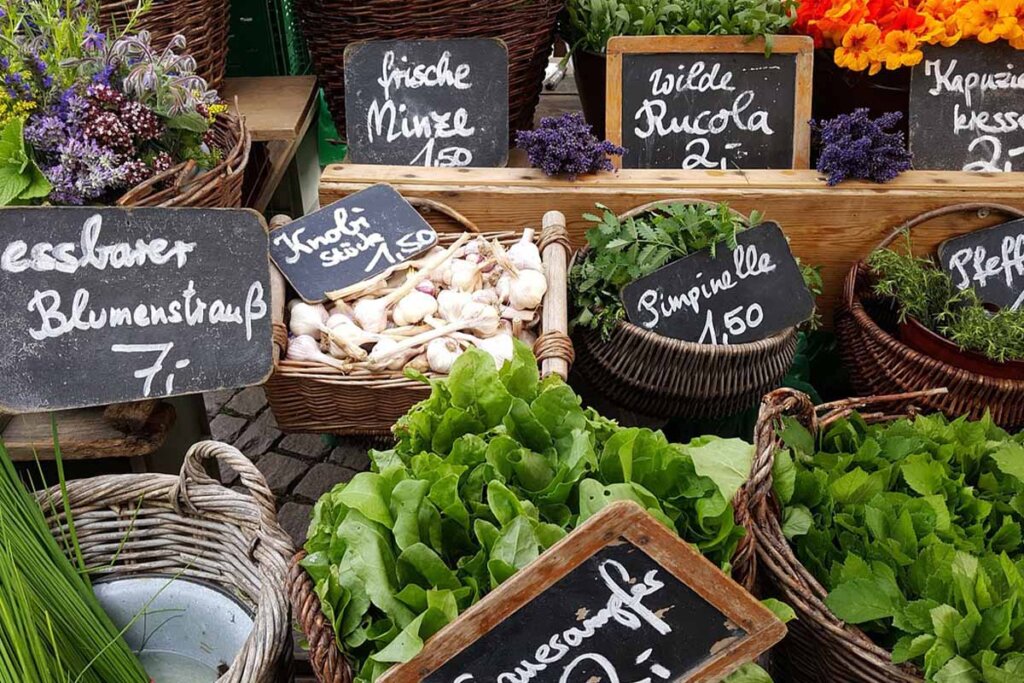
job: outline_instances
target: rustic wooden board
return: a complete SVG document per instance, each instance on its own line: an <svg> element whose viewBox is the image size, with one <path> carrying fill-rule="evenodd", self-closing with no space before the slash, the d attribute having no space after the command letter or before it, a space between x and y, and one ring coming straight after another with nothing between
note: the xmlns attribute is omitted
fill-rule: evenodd
<svg viewBox="0 0 1024 683"><path fill-rule="evenodd" d="M794 254L806 263L822 266L826 292L818 301L827 325L844 279L854 261L867 255L891 229L917 214L951 204L982 201L1005 204L1024 209L1024 173L975 173L932 171L909 171L887 185L852 181L829 189L814 170L706 171L625 170L580 178L574 182L564 178L547 178L539 170L519 168L481 169L421 169L387 166L330 165L322 174L320 192L322 205L379 182L389 182L405 196L428 198L452 207L485 230L516 229L535 220L535 215L554 208L566 214L568 230L575 246L582 246L589 224L581 217L601 202L618 213L663 198L697 198L726 202L743 213L756 209L766 212L765 218L780 223L791 242ZM1004 221L1004 217L958 214L927 223L914 230L915 247L920 251L933 251L938 244L951 237Z"/></svg>

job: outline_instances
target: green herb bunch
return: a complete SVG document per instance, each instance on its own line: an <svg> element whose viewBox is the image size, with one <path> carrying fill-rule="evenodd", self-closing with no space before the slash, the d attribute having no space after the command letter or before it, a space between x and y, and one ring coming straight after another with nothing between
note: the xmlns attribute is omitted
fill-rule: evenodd
<svg viewBox="0 0 1024 683"><path fill-rule="evenodd" d="M569 531L613 501L633 500L726 570L743 532L734 522L731 500L749 472L753 448L741 440L701 437L686 445L670 444L661 432L622 427L582 407L571 388L556 376L539 380L536 360L526 346L516 341L515 356L498 371L490 355L471 348L455 362L449 377L431 381L431 396L411 409L396 425L397 446L392 450L370 452L373 468L324 495L314 508L303 564L315 582L324 613L332 623L343 651L357 664L357 681L372 682L394 663L407 661L421 649L423 641L566 535ZM765 673L746 668L744 681L769 681Z"/></svg>
<svg viewBox="0 0 1024 683"><path fill-rule="evenodd" d="M962 349L978 352L997 362L1024 359L1024 311L1003 308L994 313L987 312L973 288L957 289L949 274L941 270L933 258L928 256L913 257L908 235L905 253L889 249L878 250L869 257L868 264L875 278L873 289L879 295L893 299L896 303L900 322L912 317L926 327L955 343Z"/></svg>
<svg viewBox="0 0 1024 683"><path fill-rule="evenodd" d="M561 31L573 48L603 54L610 37L625 35L737 35L765 37L770 51L772 35L786 32L794 20L797 4L796 0L569 0L561 19Z"/></svg>
<svg viewBox="0 0 1024 683"><path fill-rule="evenodd" d="M892 654L894 663L911 662L922 668L928 681L1007 683L1024 679L1024 555L1021 548L1024 517L1024 451L1020 435L1012 437L985 418L977 422L934 415L869 426L857 413L836 422L818 442L796 421L788 418L781 434L788 449L777 453L773 472L775 492L784 508L783 530L800 560L830 592L825 603L838 618L861 627Z"/></svg>

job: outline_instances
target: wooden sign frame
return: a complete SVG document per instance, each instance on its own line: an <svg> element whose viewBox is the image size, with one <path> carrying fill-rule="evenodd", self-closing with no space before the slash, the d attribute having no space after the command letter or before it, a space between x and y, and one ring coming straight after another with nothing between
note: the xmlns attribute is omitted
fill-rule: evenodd
<svg viewBox="0 0 1024 683"><path fill-rule="evenodd" d="M769 610L686 542L632 501L618 501L606 507L428 640L421 652L408 662L394 666L379 679L379 683L418 683L434 672L604 548L624 538L747 633L747 637L725 643L703 664L676 677L672 683L719 680L779 642L786 634L786 626Z"/></svg>
<svg viewBox="0 0 1024 683"><path fill-rule="evenodd" d="M606 106L606 132L609 140L616 145L622 145L622 70L623 54L740 54L765 52L765 39L740 36L618 36L610 39L607 45ZM772 54L796 54L796 76L794 110L793 152L791 169L809 169L810 156L813 68L814 51L813 39L807 36L777 35L772 37ZM612 158L616 168L621 168L621 156Z"/></svg>

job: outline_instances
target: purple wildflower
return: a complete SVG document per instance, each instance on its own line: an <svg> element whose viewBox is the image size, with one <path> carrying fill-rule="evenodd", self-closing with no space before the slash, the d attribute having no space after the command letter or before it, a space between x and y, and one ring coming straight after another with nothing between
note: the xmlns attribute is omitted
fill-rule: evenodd
<svg viewBox="0 0 1024 683"><path fill-rule="evenodd" d="M574 180L576 176L615 168L608 155L622 155L626 151L608 141L600 141L593 135L591 127L580 113L573 112L556 117L543 117L537 130L529 131L519 131L516 135L516 146L526 151L531 166L542 169L547 175L565 174Z"/></svg>
<svg viewBox="0 0 1024 683"><path fill-rule="evenodd" d="M903 132L886 132L898 124L902 117L902 112L891 112L871 120L868 108L860 108L849 114L843 114L828 121L811 121L812 130L819 136L822 148L817 165L818 172L827 176L828 185L833 186L847 179L862 179L882 183L890 180L912 167L912 155L905 147Z"/></svg>
<svg viewBox="0 0 1024 683"><path fill-rule="evenodd" d="M82 44L83 50L101 52L106 44L106 37L105 33L97 31L92 25L87 26Z"/></svg>
<svg viewBox="0 0 1024 683"><path fill-rule="evenodd" d="M78 205L101 198L117 188L124 187L128 169L116 153L99 145L94 141L77 135L66 140L60 147L56 162L42 170L54 187L49 198L56 203Z"/></svg>

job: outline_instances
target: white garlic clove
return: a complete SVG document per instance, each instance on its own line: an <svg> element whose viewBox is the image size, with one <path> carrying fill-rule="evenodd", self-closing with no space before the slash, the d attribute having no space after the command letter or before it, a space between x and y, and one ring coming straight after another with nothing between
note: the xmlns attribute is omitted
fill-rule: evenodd
<svg viewBox="0 0 1024 683"><path fill-rule="evenodd" d="M317 341L320 337L320 329L329 317L325 308L321 305L311 305L298 300L291 307L289 321L289 330L294 335L308 335Z"/></svg>
<svg viewBox="0 0 1024 683"><path fill-rule="evenodd" d="M525 229L522 237L518 242L508 249L508 256L511 262L517 269L538 271L542 270L542 259L538 248L533 242L534 229Z"/></svg>
<svg viewBox="0 0 1024 683"><path fill-rule="evenodd" d="M416 290L412 290L396 304L391 316L396 326L401 327L418 324L428 316L432 315L438 310L438 302L436 298L429 294Z"/></svg>
<svg viewBox="0 0 1024 683"><path fill-rule="evenodd" d="M431 371L442 374L448 374L455 361L462 354L463 350L460 344L453 339L445 337L435 339L428 343L426 353L429 367Z"/></svg>
<svg viewBox="0 0 1024 683"><path fill-rule="evenodd" d="M521 310L535 309L539 307L547 290L547 282L543 273L536 270L521 270L512 280L508 299L513 308Z"/></svg>
<svg viewBox="0 0 1024 683"><path fill-rule="evenodd" d="M438 295L438 311L442 319L450 322L463 318L463 311L466 305L472 301L472 295L469 293L450 290L442 290Z"/></svg>
<svg viewBox="0 0 1024 683"><path fill-rule="evenodd" d="M388 324L387 313L387 303L384 299L367 298L356 301L353 307L353 315L356 323L363 329L369 332L379 333L386 329Z"/></svg>

